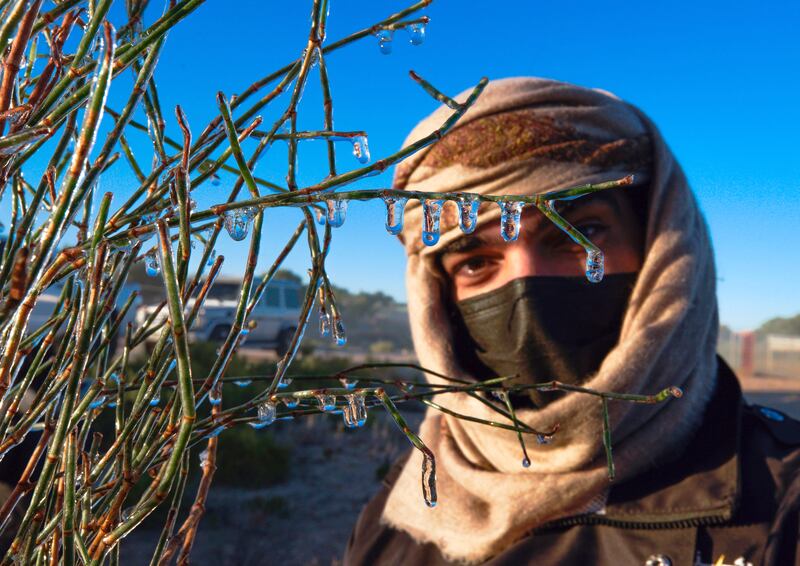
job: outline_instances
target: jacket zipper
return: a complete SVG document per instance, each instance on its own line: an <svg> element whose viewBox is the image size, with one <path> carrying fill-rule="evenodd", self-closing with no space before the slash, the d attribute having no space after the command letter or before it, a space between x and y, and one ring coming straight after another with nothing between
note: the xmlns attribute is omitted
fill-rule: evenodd
<svg viewBox="0 0 800 566"><path fill-rule="evenodd" d="M708 515L668 521L650 522L639 522L614 519L595 514L588 514L575 516L548 522L533 531L538 532L557 528L581 525L604 525L628 529L643 529L648 530L678 528L686 528L702 526L715 526L730 522L730 517L725 515Z"/></svg>

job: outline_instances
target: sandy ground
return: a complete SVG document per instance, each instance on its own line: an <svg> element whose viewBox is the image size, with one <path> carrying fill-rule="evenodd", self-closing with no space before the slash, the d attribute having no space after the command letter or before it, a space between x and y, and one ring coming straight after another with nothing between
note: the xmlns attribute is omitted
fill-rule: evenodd
<svg viewBox="0 0 800 566"><path fill-rule="evenodd" d="M319 565L340 564L342 553L360 509L380 485L376 471L408 449L407 440L382 412L375 412L369 427L353 431L344 429L338 416L321 416L294 423L276 423L278 437L296 446L292 462L292 480L280 485L259 490L242 490L217 486L212 489L207 508L191 557L191 564L203 566ZM740 381L749 401L777 408L800 419L800 380L769 377L746 377ZM123 565L147 565L158 533L139 529L123 542ZM423 414L404 410L412 425L418 424Z"/></svg>

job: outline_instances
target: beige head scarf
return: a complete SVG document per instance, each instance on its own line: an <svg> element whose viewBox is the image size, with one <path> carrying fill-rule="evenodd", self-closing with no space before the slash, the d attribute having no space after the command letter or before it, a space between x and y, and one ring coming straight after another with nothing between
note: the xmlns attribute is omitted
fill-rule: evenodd
<svg viewBox="0 0 800 566"><path fill-rule="evenodd" d="M680 168L652 122L637 109L606 92L543 79L517 78L491 81L474 106L440 142L397 166L395 188L425 191L463 191L498 194L535 194L586 183L616 179L633 172L647 177L650 191L644 262L625 315L620 340L586 385L597 390L649 394L675 384L684 389L684 398L656 405L610 402L616 481L622 483L658 463L672 458L696 428L715 385L717 314L713 255L704 221ZM419 434L436 455L439 504L433 509L424 506L420 485L422 458L416 450L403 469L388 498L381 521L411 534L417 541L435 543L450 560L476 563L495 555L542 523L592 509L599 500L601 505L609 488L603 449L600 403L596 397L571 392L540 410L518 411L518 418L537 430L546 430L558 423L561 427L550 445L525 442L533 463L526 469L521 466L522 453L515 434L428 410ZM420 243L421 209L415 200L407 208L403 239L408 254L407 285L412 334L421 365L447 375L470 378L455 357L441 276L434 261L437 247L428 248ZM457 412L494 420L498 415L468 395L441 395L436 402ZM405 146L436 129L452 111L443 106L420 123L408 136ZM454 204L448 203L443 214L441 245L460 236ZM481 211L478 223L497 222L498 206ZM539 214L534 208L526 208L522 214Z"/></svg>

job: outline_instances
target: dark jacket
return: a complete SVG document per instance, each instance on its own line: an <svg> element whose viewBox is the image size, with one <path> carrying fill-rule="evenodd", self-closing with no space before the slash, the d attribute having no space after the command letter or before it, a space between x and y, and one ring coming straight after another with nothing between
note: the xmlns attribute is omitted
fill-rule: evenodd
<svg viewBox="0 0 800 566"><path fill-rule="evenodd" d="M707 409L701 426L682 454L672 461L622 484L612 486L604 513L575 516L545 524L485 563L493 565L659 565L690 566L715 563L724 555L723 565L800 566L798 547L798 513L800 494L800 423L778 411L745 403L736 376L721 360L717 390ZM389 472L382 488L363 510L348 543L344 560L345 566L376 565L449 565L434 544L418 544L408 534L378 523L388 494L405 458Z"/></svg>

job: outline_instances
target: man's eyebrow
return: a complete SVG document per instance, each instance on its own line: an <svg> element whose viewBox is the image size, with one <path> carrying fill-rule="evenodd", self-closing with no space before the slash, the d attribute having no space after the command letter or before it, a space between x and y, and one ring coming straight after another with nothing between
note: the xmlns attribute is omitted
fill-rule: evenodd
<svg viewBox="0 0 800 566"><path fill-rule="evenodd" d="M569 213L573 210L578 209L582 206L598 203L602 203L607 204L612 207L614 211L617 215L621 214L620 204L614 193L610 190L606 190L590 194L581 198L565 201L559 206L557 206L557 210L560 215Z"/></svg>
<svg viewBox="0 0 800 566"><path fill-rule="evenodd" d="M472 234L463 236L443 246L438 255L443 256L447 254L464 253L480 248L490 244L487 240L479 234Z"/></svg>

